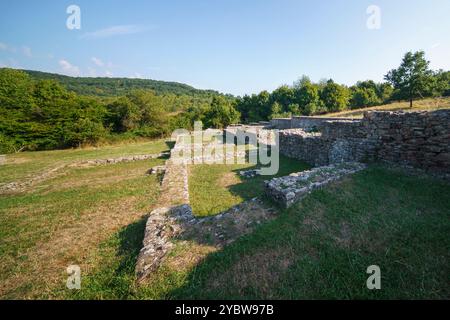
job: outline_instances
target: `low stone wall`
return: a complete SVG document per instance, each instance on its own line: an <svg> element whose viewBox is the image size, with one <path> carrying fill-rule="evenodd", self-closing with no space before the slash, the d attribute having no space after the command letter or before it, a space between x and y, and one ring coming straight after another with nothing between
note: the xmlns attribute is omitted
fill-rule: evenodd
<svg viewBox="0 0 450 320"><path fill-rule="evenodd" d="M284 129L291 129L292 127L292 120L289 118L275 118L271 120L270 121L270 126L275 129L283 130Z"/></svg>
<svg viewBox="0 0 450 320"><path fill-rule="evenodd" d="M185 139L179 138L171 152L171 158L166 161L165 172L161 187L161 195L158 200L156 207L150 214L146 224L143 245L138 257L135 270L138 282L141 282L160 265L172 247L174 238L180 239L187 238L200 241L204 238L212 239L215 245L219 247L230 243L239 236L251 231L253 226L275 215L275 211L265 207L256 198L233 207L226 211L213 217L201 218L194 217L189 201L188 176L187 165L195 162L196 157L192 154L186 158L182 157L186 150L198 148L201 152L206 145L200 144L192 146L185 143ZM204 164L211 160L209 156L202 155L198 157ZM224 154L224 157L234 157L235 154Z"/></svg>
<svg viewBox="0 0 450 320"><path fill-rule="evenodd" d="M192 224L194 220L191 209L189 205L183 205L175 207L161 207L152 211L147 221L145 231L143 243L143 247L140 251L137 261L136 268L136 275L139 282L146 278L149 274L157 269L165 256L173 246L171 239L181 234L188 224Z"/></svg>
<svg viewBox="0 0 450 320"><path fill-rule="evenodd" d="M350 118L323 117L318 117L298 116L294 116L291 120L291 128L300 128L306 131L317 130L321 130L328 125L327 123L331 121L336 122L350 122L354 120Z"/></svg>
<svg viewBox="0 0 450 320"><path fill-rule="evenodd" d="M288 176L276 178L269 181L265 181L265 193L271 198L283 206L288 207L301 199L314 190L348 175L364 169L366 165L356 162L347 162L345 163L335 164L327 166L318 167L311 170L292 174Z"/></svg>
<svg viewBox="0 0 450 320"><path fill-rule="evenodd" d="M325 126L328 121L353 121L353 119L351 118L324 117L305 116L295 116L291 118L275 118L270 121L270 127L274 129L284 130L285 129L302 129L305 131L317 130L321 130Z"/></svg>
<svg viewBox="0 0 450 320"><path fill-rule="evenodd" d="M117 157L115 158L99 159L85 160L81 161L71 164L71 166L88 165L114 164L124 162L128 162L146 160L158 158L166 156L170 155L169 154L168 152L161 152L163 153L155 154L147 154L128 156Z"/></svg>
<svg viewBox="0 0 450 320"><path fill-rule="evenodd" d="M149 215L146 225L143 243L143 247L140 252L137 260L135 272L139 283L157 268L172 246L171 239L180 234L187 224L192 222L194 218L192 214L192 210L189 204L188 173L186 163L182 161L175 161L171 158L166 161L164 177L161 186L161 195L157 202L156 208ZM173 153L183 147L183 142L179 139L170 153Z"/></svg>
<svg viewBox="0 0 450 320"><path fill-rule="evenodd" d="M28 189L38 183L40 183L55 176L65 169L69 167L80 167L98 165L111 164L115 164L123 162L139 161L144 160L153 159L163 157L169 154L165 152L157 154L150 154L138 155L104 159L98 159L84 160L78 161L71 163L65 163L40 173L32 177L29 177L22 181L17 181L4 184L0 184L0 194L6 194L11 193L22 192Z"/></svg>

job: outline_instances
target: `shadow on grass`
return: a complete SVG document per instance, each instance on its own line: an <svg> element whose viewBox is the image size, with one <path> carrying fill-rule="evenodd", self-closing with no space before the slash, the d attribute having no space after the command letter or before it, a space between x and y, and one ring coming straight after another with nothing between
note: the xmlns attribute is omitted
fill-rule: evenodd
<svg viewBox="0 0 450 320"><path fill-rule="evenodd" d="M207 255L175 285L166 286L164 297L175 299L343 299L448 299L450 292L446 284L450 271L448 267L450 260L448 255L450 222L450 199L445 196L450 190L450 185L428 178L411 177L372 164L368 170L356 174L352 177L322 190L316 190L299 204L281 212L278 217L262 225L253 232L242 237L225 248ZM367 275L366 268L373 264L379 265L382 271L382 290L368 290L366 286ZM171 276L166 269L163 276Z"/></svg>
<svg viewBox="0 0 450 320"><path fill-rule="evenodd" d="M304 162L291 158L280 155L280 167L276 174L272 175L254 176L256 177L247 178L240 175L240 171L252 170L261 168L259 164L243 169L238 169L232 170L240 179L241 183L232 185L227 188L231 194L236 195L247 201L255 197L260 197L265 203L273 205L279 208L279 206L270 199L264 195L264 181L274 179L272 178L285 176L295 172L299 172L310 169L312 167Z"/></svg>
<svg viewBox="0 0 450 320"><path fill-rule="evenodd" d="M146 217L144 215L141 219L122 228L108 240L100 244L99 251L96 263L97 267L92 273L82 276L81 290L66 292L67 299L85 299L89 300L96 299L128 299L136 297L135 274L135 267L138 255L142 246L146 221Z"/></svg>
<svg viewBox="0 0 450 320"><path fill-rule="evenodd" d="M174 145L175 145L175 141L166 140L165 142L166 144L169 148L169 149L173 149Z"/></svg>
<svg viewBox="0 0 450 320"><path fill-rule="evenodd" d="M141 248L145 230L145 226L148 216L144 216L139 220L123 228L118 232L117 237L119 242L119 246L117 250L117 255L121 258L118 266L115 271L116 274L121 274L125 272L129 272L132 270L134 273L134 268Z"/></svg>

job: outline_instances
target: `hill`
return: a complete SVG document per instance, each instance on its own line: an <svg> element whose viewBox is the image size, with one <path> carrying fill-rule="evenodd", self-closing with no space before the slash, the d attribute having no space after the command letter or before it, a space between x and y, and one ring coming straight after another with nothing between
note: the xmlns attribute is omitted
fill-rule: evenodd
<svg viewBox="0 0 450 320"><path fill-rule="evenodd" d="M186 84L175 82L170 82L148 79L120 78L96 77L74 77L57 74L38 71L26 70L21 70L27 73L33 78L37 80L48 79L56 80L69 90L81 95L102 96L100 97L113 96L118 96L123 95L134 89L150 89L155 91L159 95L165 94L186 95L192 96L205 97L220 94L216 91L212 90L205 90L197 89Z"/></svg>

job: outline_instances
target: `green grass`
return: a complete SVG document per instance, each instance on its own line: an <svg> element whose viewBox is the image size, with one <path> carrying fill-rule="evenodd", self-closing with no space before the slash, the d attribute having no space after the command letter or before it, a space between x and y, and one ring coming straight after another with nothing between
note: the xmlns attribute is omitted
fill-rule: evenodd
<svg viewBox="0 0 450 320"><path fill-rule="evenodd" d="M278 172L275 176L259 176L252 178L245 178L239 175L239 171L257 168L253 164L213 165L190 165L189 181L190 203L193 209L194 214L200 216L204 216L217 214L225 210L246 200L263 195L263 180L269 180L276 176L283 176L308 169L308 165L302 162L280 155L280 168Z"/></svg>
<svg viewBox="0 0 450 320"><path fill-rule="evenodd" d="M144 285L136 287L134 269L142 242L145 225L145 214L150 211L160 193L157 177L143 175L150 166L163 163L162 159L83 168L69 168L64 174L42 182L26 193L0 196L0 298L127 299L266 299L398 299L449 299L450 253L450 184L431 178L414 176L376 165L321 190L314 191L298 204L286 210L280 210L276 218L257 227L253 233L244 236L222 249L191 239L177 241L169 256ZM193 205L203 214L211 214L261 194L264 177L245 179L236 175L242 166L212 166L191 166L191 179L198 177L190 187ZM66 269L69 264L79 264L82 272L81 291L72 291L65 289ZM378 265L381 269L381 290L366 289L366 270L369 265ZM305 169L306 165L283 157L280 175Z"/></svg>
<svg viewBox="0 0 450 320"><path fill-rule="evenodd" d="M261 226L253 233L243 237L222 250L211 250L206 246L193 241L179 242L166 261L144 286L136 287L133 280L134 264L140 243L135 235L143 231L144 221L138 223L104 243L98 270L84 278L84 287L71 298L192 299L334 299L426 299L431 298L448 299L450 295L448 280L450 274L449 265L450 200L447 196L450 188L448 184L429 178L412 177L396 171L373 165L369 169L321 190L316 190L299 204L280 213L279 217ZM381 268L382 290L370 290L366 289L367 267L375 264ZM203 258L199 264L190 262L192 257Z"/></svg>
<svg viewBox="0 0 450 320"><path fill-rule="evenodd" d="M128 155L151 154L156 154L169 149L169 147L165 140L161 140L133 143L127 143L101 147L97 148L91 147L78 149L56 150L49 151L27 152L6 155L6 163L0 166L0 183L8 183L29 177L41 173L46 170L56 167L58 165L70 163L82 160L112 158Z"/></svg>
<svg viewBox="0 0 450 320"><path fill-rule="evenodd" d="M69 264L81 264L85 271L95 266L95 261L91 261L100 244L120 230L141 220L143 215L150 211L159 194L159 182L157 177L144 175L151 166L164 164L163 158L150 160L80 168L65 168L63 174L40 183L28 192L9 195L0 195L0 283L0 297L9 298L60 297L61 293L66 294L61 286L66 278L65 269ZM84 158L92 156L92 150L57 151L55 162L65 159ZM37 159L38 163L51 163L48 153L25 153L21 156ZM114 154L127 154L140 153L139 146L128 146L116 147ZM154 152L164 146L158 141L153 145L145 144L142 153L149 151ZM95 154L111 155L110 149L102 150Z"/></svg>
<svg viewBox="0 0 450 320"><path fill-rule="evenodd" d="M416 299L429 298L448 299L450 295L448 281L450 274L450 210L449 185L432 179L413 177L372 165L369 169L328 188L315 191L299 204L283 212L279 218L264 225L255 232L242 238L228 247L209 256L200 264L183 277L183 285L164 292L163 297L198 299L262 299L266 298L297 299L385 299ZM366 288L366 270L369 265L378 265L381 269L382 289L373 291Z"/></svg>

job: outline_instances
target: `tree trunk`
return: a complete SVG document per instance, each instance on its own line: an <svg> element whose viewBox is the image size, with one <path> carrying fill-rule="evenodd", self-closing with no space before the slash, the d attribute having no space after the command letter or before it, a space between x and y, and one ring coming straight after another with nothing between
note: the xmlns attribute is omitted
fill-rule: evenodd
<svg viewBox="0 0 450 320"><path fill-rule="evenodd" d="M413 106L413 100L414 99L410 98L410 107L412 110Z"/></svg>

